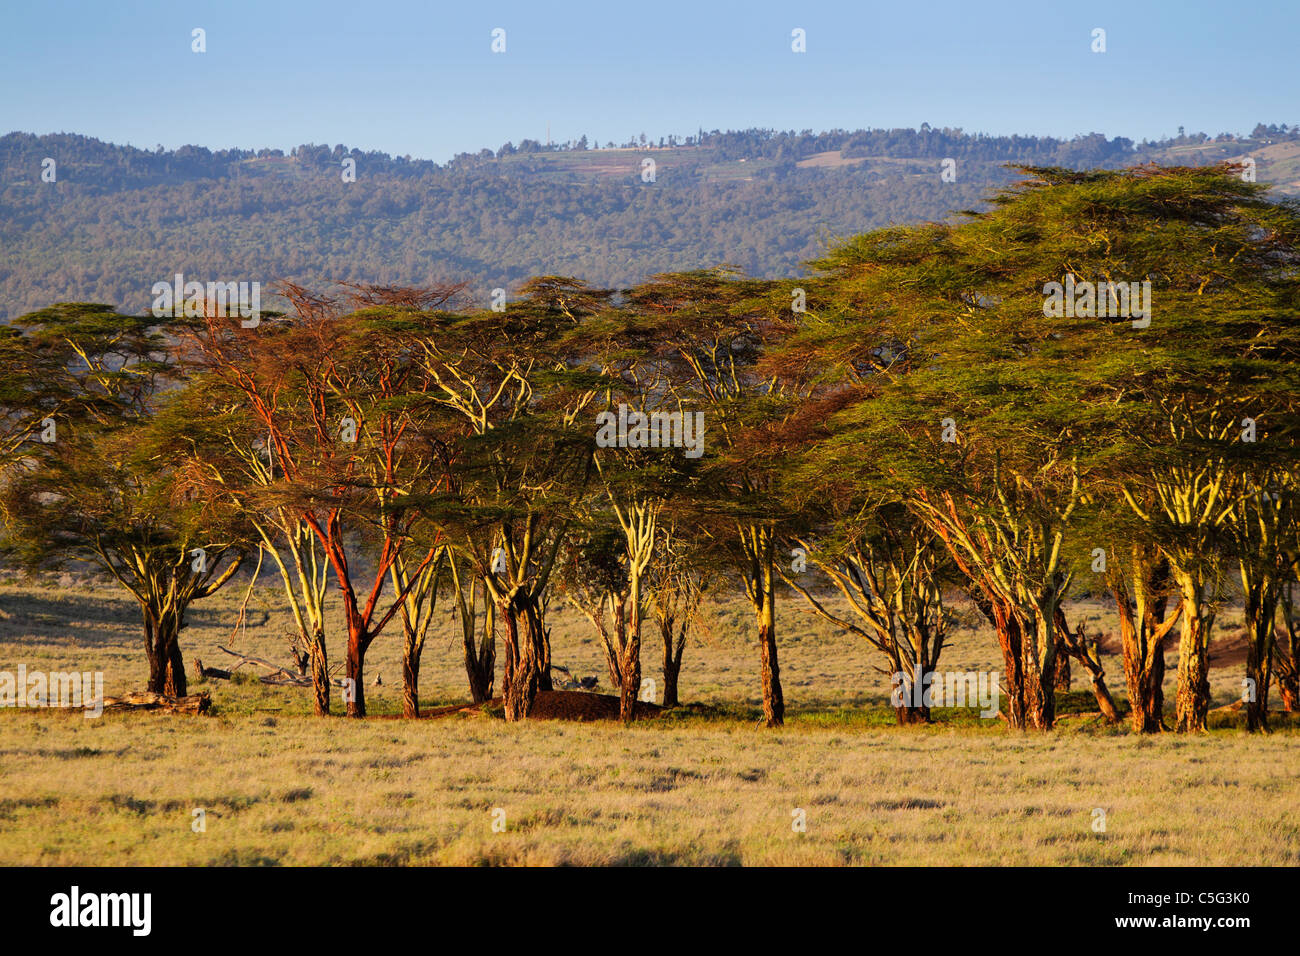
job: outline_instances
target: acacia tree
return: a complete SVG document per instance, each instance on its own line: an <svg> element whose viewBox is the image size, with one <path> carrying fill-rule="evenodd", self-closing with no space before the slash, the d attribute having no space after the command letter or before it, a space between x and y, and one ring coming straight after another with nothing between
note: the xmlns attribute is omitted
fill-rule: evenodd
<svg viewBox="0 0 1300 956"><path fill-rule="evenodd" d="M839 443L873 449L883 484L947 550L973 601L994 627L1003 656L1009 722L1015 727L1051 728L1054 718L1056 611L1072 579L1064 548L1066 531L1080 500L1082 481L1072 399L1059 393L1060 367L1072 359L1071 339L1051 325L1025 321L1030 295L1006 284L983 257L998 223L978 220L960 227L931 226L885 230L844 243L817 265L828 273L827 305L828 341L851 339L857 343L845 367L866 386L865 399L849 405L837 426Z"/></svg>
<svg viewBox="0 0 1300 956"><path fill-rule="evenodd" d="M699 608L712 583L713 572L704 561L698 546L682 529L685 519L670 515L659 524L660 542L655 550L649 582L650 613L658 627L662 644L661 672L664 682L662 706L668 708L679 706L679 684L684 651L689 637L701 627Z"/></svg>
<svg viewBox="0 0 1300 956"><path fill-rule="evenodd" d="M1235 167L1205 169L1143 169L1061 182L1073 205L1087 211L1088 228L1111 240L1096 275L1152 275L1154 309L1138 347L1117 348L1112 336L1106 361L1097 362L1098 396L1110 421L1111 455L1124 460L1114 479L1145 534L1167 561L1181 602L1177 726L1180 731L1204 730L1209 707L1208 648L1234 550L1248 559L1242 579L1248 610L1260 622L1253 667L1263 669L1272 617L1266 613L1279 545L1265 525L1273 520L1250 503L1260 501L1256 465L1263 456L1294 473L1299 314L1300 210L1294 204L1269 202L1262 187L1242 181ZM1119 325L1127 338L1139 334Z"/></svg>
<svg viewBox="0 0 1300 956"><path fill-rule="evenodd" d="M609 381L592 456L598 493L592 496L594 527L569 578L577 579L583 610L603 638L611 680L619 690L621 719L634 721L641 682L642 628L651 594L650 578L654 569L666 573L661 596L661 635L669 643L678 611L668 611L679 600L690 600L689 589L670 598L668 594L691 579L677 577L661 562L656 566L656 550L662 542L661 518L670 500L684 495L694 476L694 450L684 447L689 430L694 437L694 422L679 390L674 389L632 312L608 310L583 325L582 336L590 345L596 367ZM665 680L671 671L673 702L682 649L665 648Z"/></svg>
<svg viewBox="0 0 1300 956"><path fill-rule="evenodd" d="M1069 470L1079 468L1087 484L1107 487L1132 510L1145 536L1168 561L1181 601L1179 729L1201 729L1208 709L1207 650L1224 569L1225 527L1234 505L1227 492L1243 444L1236 438L1247 416L1279 428L1294 394L1297 215L1293 205L1269 203L1230 169L1145 169L1084 172L1033 168L1029 179L996 197L992 209L961 225L887 231L847 243L824 260L851 302L861 307L910 354L908 389L950 380L948 389L926 390L933 415L942 407L1000 454L985 454L976 475L1019 458L1016 501L1030 491L1056 515L1042 541L1054 540L1071 505ZM929 513L936 529L947 523L962 550L973 554L944 498L933 499L946 475L916 482L932 500L917 513ZM1031 602L1045 609L1059 602L1068 571L1041 563L1024 582L1047 598ZM1063 477L1045 483L1035 459L1052 468L1073 462ZM1003 489L986 485L987 514L1003 508ZM1003 641L1016 643L1028 617L1022 613ZM1007 542L1030 541L1008 524ZM1012 553L991 535L997 554Z"/></svg>
<svg viewBox="0 0 1300 956"><path fill-rule="evenodd" d="M144 629L144 644L150 672L148 690L173 696L184 696L188 690L179 638L191 604L209 596L230 580L243 560L245 544L239 530L222 524L211 508L178 491L176 472L170 459L142 452L154 438L144 425L118 427L112 435L102 433L89 440L85 432L59 440L59 451L45 460L40 468L25 474L5 492L7 517L25 538L24 555L31 564L80 558L98 565L131 594L140 607Z"/></svg>
<svg viewBox="0 0 1300 956"><path fill-rule="evenodd" d="M900 724L929 721L930 714L923 695L912 692L925 686L942 653L948 622L942 589L949 563L935 534L906 509L906 495L900 496L888 459L864 454L858 423L896 377L906 373L907 346L896 330L869 320L850 302L854 295L842 264L824 266L834 274L830 280L815 277L788 283L791 302L803 295L805 308L797 331L771 351L769 364L811 385L790 461L789 506L799 515L798 528L791 536L793 562L781 564L783 578L819 615L842 630L860 637L885 657L884 673L897 678L904 692L895 712ZM809 567L826 578L842 599L840 611L822 596L818 584L809 580Z"/></svg>
<svg viewBox="0 0 1300 956"><path fill-rule="evenodd" d="M680 407L702 411L708 434L699 479L691 496L699 521L739 575L756 621L764 722L770 727L783 725L784 711L777 642L777 544L788 516L781 507L782 463L793 441L784 433L798 415L804 382L761 364L765 348L787 335L793 324L782 290L767 282L737 279L728 269L661 275L631 291L627 305L645 317L655 342L655 351Z"/></svg>
<svg viewBox="0 0 1300 956"><path fill-rule="evenodd" d="M492 699L495 677L495 663L496 631L495 608L485 585L475 573L472 557L462 557L457 549L449 548L447 554L447 566L452 579L464 652L464 659L472 702L481 703ZM482 593L480 625L479 594Z"/></svg>
<svg viewBox="0 0 1300 956"><path fill-rule="evenodd" d="M809 404L804 416L816 423L805 429L806 441L794 457L793 479L787 483L803 528L792 536L794 562L781 565L783 578L818 615L845 632L861 638L885 657L886 666L880 668L902 693L892 695L899 724L930 721L930 711L922 691L939 662L949 622L942 594L949 563L937 535L907 509L905 498L899 497L886 461L862 454L854 421L902 367L895 345L870 338L874 332L859 322L837 322L822 311L834 296L825 283L813 280L816 311L806 312L801 329L778 348L774 362L819 366L817 400ZM842 612L825 599L807 573L811 564L841 597Z"/></svg>
<svg viewBox="0 0 1300 956"><path fill-rule="evenodd" d="M1140 545L1133 545L1129 555L1132 572L1127 578L1117 574L1112 580L1111 588L1119 613L1123 659L1132 727L1136 732L1153 733L1163 730L1165 656L1165 642L1181 614L1181 600L1175 601L1173 612L1168 612L1169 599L1168 588L1169 575L1167 559L1153 558L1150 549Z"/></svg>
<svg viewBox="0 0 1300 956"><path fill-rule="evenodd" d="M176 355L151 318L120 316L107 306L71 304L34 313L19 320L33 348L45 354L43 392L65 412L50 438L25 456L3 489L3 508L23 559L31 567L77 559L98 565L131 594L141 609L151 692L185 696L187 684L179 638L189 607L229 582L244 558L247 530L213 502L195 499L167 446L169 434L184 424L160 409L165 392L177 377Z"/></svg>
<svg viewBox="0 0 1300 956"><path fill-rule="evenodd" d="M464 421L460 415L439 416L439 427L430 436L434 456L443 472L437 492L428 497L421 507L423 528L426 534L436 534L442 543L439 559L425 569L425 579L414 591L415 598L428 610L422 626L427 630L442 583L448 583L454 598L464 652L464 659L471 697L475 704L492 699L495 679L496 645L496 610L485 583L478 573L473 551L466 552L459 542L472 540L492 523L492 517L477 512L472 506L473 492L467 493L466 481L473 488L477 479L466 453ZM415 650L414 633L407 625L407 615L404 610L404 626L407 636L407 658ZM433 571L445 571L449 579L443 577ZM415 349L422 352L423 346L416 344Z"/></svg>
<svg viewBox="0 0 1300 956"><path fill-rule="evenodd" d="M1013 726L1050 730L1055 718L1055 668L1057 612L1073 576L1064 566L1062 551L1066 527L1079 498L1080 480L1076 464L1050 455L1043 461L1007 469L1000 455L994 453L992 463L980 462L962 469L962 483L935 496L923 489L913 498L913 509L947 546L956 564L978 588L972 595L977 605L994 623L1002 650L1010 697L1008 714ZM962 456L958 461L966 466L971 460Z"/></svg>
<svg viewBox="0 0 1300 956"><path fill-rule="evenodd" d="M1169 562L1124 501L1103 488L1089 495L1090 520L1080 532L1080 538L1088 547L1082 561L1101 577L1116 606L1131 729L1138 733L1158 733L1166 729L1164 721L1165 648L1181 616L1181 598L1173 585Z"/></svg>
<svg viewBox="0 0 1300 956"><path fill-rule="evenodd" d="M421 659L429 628L434 616L448 549L444 545L437 550L432 561L423 561L413 572L404 554L400 550L389 571L394 592L403 595L400 617L403 632L402 679L403 717L419 718L419 678Z"/></svg>
<svg viewBox="0 0 1300 956"><path fill-rule="evenodd" d="M225 387L241 394L258 428L265 429L280 475L269 491L312 530L332 570L346 621L345 692L348 717L366 716L363 675L365 652L396 614L439 552L439 542L420 543L409 562L405 586L384 596L394 565L411 546L420 506L442 477L429 448L420 409L426 408L424 374L410 345L413 330L432 328L437 322L433 307L451 298L458 286L427 291L365 287L337 296L318 295L292 285L283 289L297 313L292 318L251 329L208 316L195 340L200 368ZM362 569L358 549L369 552L369 568ZM375 296L390 304L369 309Z"/></svg>
<svg viewBox="0 0 1300 956"><path fill-rule="evenodd" d="M305 658L313 685L314 711L319 717L330 714L331 684L326 633L326 604L329 564L319 540L297 507L284 495L274 448L255 417L249 413L242 393L212 375L196 375L178 401L178 410L188 425L174 433L175 454L184 459L190 485L196 492L212 499L228 500L255 532L263 555L270 554L295 621L294 655Z"/></svg>
<svg viewBox="0 0 1300 956"><path fill-rule="evenodd" d="M1151 530L1170 563L1173 580L1179 594L1181 628L1178 665L1177 726L1178 731L1204 730L1210 702L1208 676L1210 638L1223 594L1228 522L1234 510L1227 460L1213 446L1226 446L1235 427L1221 408L1213 408L1203 417L1190 412L1187 402L1179 401L1171 418L1172 445L1152 450L1145 478L1153 503L1145 508L1131 489L1125 487L1126 499L1141 522Z"/></svg>
<svg viewBox="0 0 1300 956"><path fill-rule="evenodd" d="M479 508L491 508L498 516L485 530L467 535L460 549L472 557L476 574L496 608L494 617L504 625L504 663L502 695L507 720L522 720L528 715L538 690L550 690L549 669L550 659L548 635L545 623L545 600L558 552L570 527L571 498L561 490L573 473L556 470L557 458L543 452L520 453L525 441L535 439L538 429L534 426L518 430L497 426L490 437L501 442L494 457L499 467L494 470L499 498L480 501ZM570 467L575 467L571 450Z"/></svg>
<svg viewBox="0 0 1300 956"><path fill-rule="evenodd" d="M1247 639L1246 684L1243 696L1248 730L1263 731L1268 730L1268 705L1275 653L1277 615L1286 583L1293 575L1292 558L1285 546L1294 518L1294 490L1285 471L1267 467L1260 471L1239 476L1237 502L1229 523L1240 576L1244 621Z"/></svg>
<svg viewBox="0 0 1300 956"><path fill-rule="evenodd" d="M458 496L457 547L496 606L495 617L504 627L503 703L507 720L525 719L539 690L550 690L548 633L544 619L547 587L590 471L590 435L583 432L583 414L595 395L596 378L575 362L580 343L568 337L601 297L570 280L546 277L525 285L520 298L503 312L489 310L442 318L437 327L418 339L419 363L427 377L426 398L463 421L465 458Z"/></svg>
<svg viewBox="0 0 1300 956"><path fill-rule="evenodd" d="M624 686L623 667L628 638L627 631L628 573L624 565L620 535L606 513L596 517L585 515L583 525L570 533L557 561L556 586L564 600L587 619L600 638L611 686L617 690Z"/></svg>
<svg viewBox="0 0 1300 956"><path fill-rule="evenodd" d="M930 722L930 709L923 695L913 691L929 685L929 677L936 669L944 646L949 622L942 592L945 557L936 535L898 505L888 507L860 508L823 527L822 534L795 537L805 561L826 576L842 598L848 613L841 612L822 599L793 566L782 576L819 615L842 630L861 638L885 657L884 674L901 677L899 703L894 704L899 725Z"/></svg>

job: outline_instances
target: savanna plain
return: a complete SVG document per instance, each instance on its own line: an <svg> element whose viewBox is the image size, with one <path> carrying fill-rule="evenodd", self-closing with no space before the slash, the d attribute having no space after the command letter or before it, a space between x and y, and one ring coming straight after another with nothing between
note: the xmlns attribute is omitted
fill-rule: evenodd
<svg viewBox="0 0 1300 956"><path fill-rule="evenodd" d="M1140 736L1100 720L1084 675L1058 701L1064 716L1051 733L1020 733L973 710L938 709L929 727L895 727L888 677L876 668L868 648L815 619L792 598L779 607L781 669L788 711L784 728L764 729L759 706L758 655L751 618L739 602L706 603L700 635L687 647L681 677L682 707L634 724L533 720L509 725L488 707L420 721L400 719L400 635L384 634L367 659L367 720L313 717L309 689L264 685L252 671L190 685L213 696L209 717L119 712L88 720L78 710L0 709L0 865L696 864L703 865L1295 865L1300 863L1300 779L1295 770L1300 737L1293 714L1275 714L1271 734L1246 734L1237 712L1213 711L1208 734ZM110 586L66 578L0 583L0 670L102 670L109 695L142 688L148 675L135 605ZM229 666L220 646L287 663L292 621L273 587L252 589L243 623L237 624L246 589L232 586L193 608L181 639L187 665ZM460 641L448 608L428 638L421 674L421 706L435 709L469 700ZM600 641L576 612L552 606L552 657L578 675L597 675L608 693ZM1240 695L1243 650L1235 637L1240 617L1226 610L1211 648L1211 685L1216 707ZM991 631L968 616L952 633L940 670L1000 670L1001 659ZM1092 631L1114 634L1113 611L1102 601L1074 605ZM1124 684L1116 642L1102 640L1108 682L1122 710ZM642 673L655 678L660 650L648 636ZM1167 654L1166 700L1172 707L1177 654Z"/></svg>

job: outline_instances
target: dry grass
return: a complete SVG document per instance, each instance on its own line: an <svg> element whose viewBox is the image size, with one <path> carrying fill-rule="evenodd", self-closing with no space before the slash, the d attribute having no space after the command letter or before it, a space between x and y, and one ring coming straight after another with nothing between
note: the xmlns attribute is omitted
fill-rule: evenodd
<svg viewBox="0 0 1300 956"><path fill-rule="evenodd" d="M429 721L315 719L303 691L245 683L209 682L219 714L211 719L113 714L96 720L54 711L0 711L0 864L696 863L703 864L1092 864L1295 865L1300 862L1296 734L1291 728L1260 739L1226 728L1198 738L1144 739L1079 718L1050 735L1020 735L970 717L920 730L888 727L887 682L862 650L786 604L782 614L782 664L791 719L780 732L755 725L756 656L741 605L713 608L710 641L687 649L682 696L715 705L709 714L667 717L628 729L608 724L506 723L489 717L452 717ZM140 686L146 675L133 607L108 587L0 587L0 670L103 669L108 694ZM184 636L186 656L215 665L230 634L240 593L234 589L198 607ZM465 697L459 650L447 619L425 652L425 705L457 702ZM603 675L598 646L571 614L556 612L553 656L576 672ZM281 659L286 621L270 588L252 598L253 621L269 620L235 638L248 653ZM385 687L366 687L374 711L398 709L397 634L376 642L370 671L384 674ZM967 628L944 660L945 669L998 668L998 654L986 632ZM1219 703L1236 694L1241 668L1228 654L1212 680ZM190 829L195 808L206 810L206 833ZM1118 661L1109 658L1113 691L1123 690ZM806 811L806 833L791 829L795 809ZM1106 832L1093 832L1095 809L1106 811ZM491 828L496 807L505 811L505 833ZM657 669L653 644L645 656L647 675Z"/></svg>

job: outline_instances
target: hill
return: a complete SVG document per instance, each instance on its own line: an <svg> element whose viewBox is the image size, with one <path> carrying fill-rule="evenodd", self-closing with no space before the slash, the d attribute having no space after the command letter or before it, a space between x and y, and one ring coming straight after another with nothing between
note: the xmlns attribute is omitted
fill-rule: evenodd
<svg viewBox="0 0 1300 956"><path fill-rule="evenodd" d="M181 272L200 279L321 282L337 279L413 285L439 280L468 281L475 300L536 274L570 274L603 286L625 286L655 272L731 263L757 276L793 275L832 238L886 225L944 218L979 205L991 189L1014 176L1005 163L1116 167L1142 162L1205 164L1249 155L1257 161L1258 178L1300 195L1300 127L1259 125L1249 137L1192 135L1142 144L1092 133L1067 140L1026 136L994 137L947 129L792 132L753 130L590 147L586 141L549 146L528 140L438 163L338 147L303 145L286 154L279 150L137 149L70 134L10 133L0 139L0 316L7 319L58 300L102 301L133 312L149 307L151 285ZM956 181L941 178L943 160L955 159ZM42 162L54 159L55 182L42 181ZM344 161L355 162L355 182L344 182Z"/></svg>

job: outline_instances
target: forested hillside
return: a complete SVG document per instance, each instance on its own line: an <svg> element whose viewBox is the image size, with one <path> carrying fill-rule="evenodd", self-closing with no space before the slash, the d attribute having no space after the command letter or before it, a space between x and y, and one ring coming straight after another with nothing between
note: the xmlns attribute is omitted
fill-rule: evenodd
<svg viewBox="0 0 1300 956"><path fill-rule="evenodd" d="M653 273L731 263L758 277L792 276L832 238L891 224L938 219L979 206L993 187L1008 182L1007 162L1111 168L1149 161L1196 165L1245 156L1256 158L1259 181L1278 183L1282 193L1300 192L1300 127L1258 125L1248 137L1191 135L1140 144L1094 134L1065 141L1041 137L993 137L946 129L804 132L744 131L600 144L579 141L548 146L531 140L457 157L446 165L336 147L305 145L292 150L144 150L71 135L8 134L0 141L0 318L12 317L59 300L100 301L134 313L149 306L151 285L181 271L197 278L318 283L335 279L410 284L466 280L475 298L496 287L512 288L530 275L568 274L605 287L630 285ZM945 159L955 160L955 182L943 178ZM41 176L46 159L54 159L52 183ZM355 162L355 181L344 181L348 159Z"/></svg>

